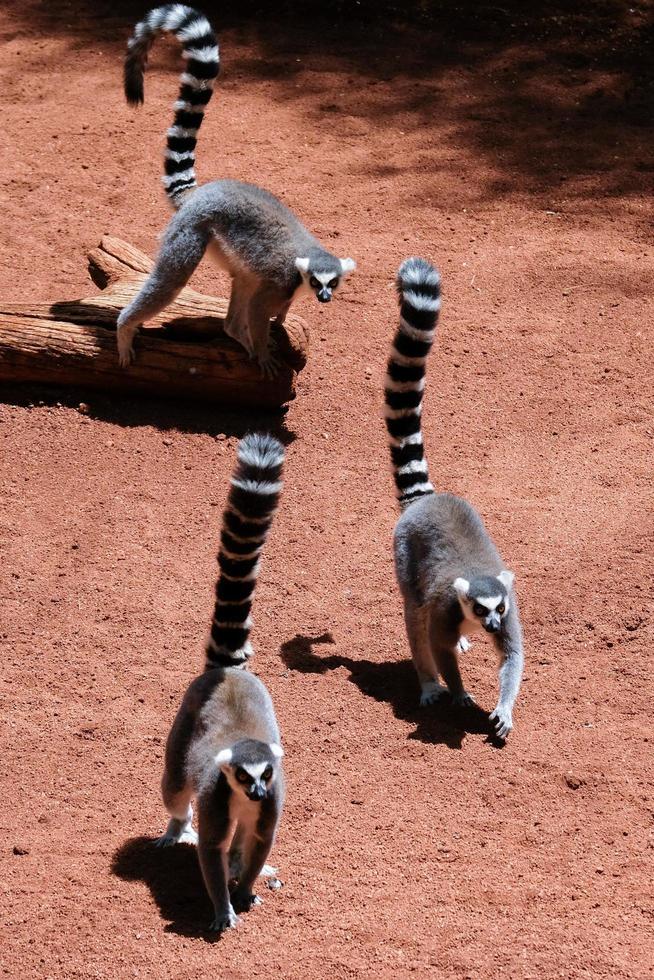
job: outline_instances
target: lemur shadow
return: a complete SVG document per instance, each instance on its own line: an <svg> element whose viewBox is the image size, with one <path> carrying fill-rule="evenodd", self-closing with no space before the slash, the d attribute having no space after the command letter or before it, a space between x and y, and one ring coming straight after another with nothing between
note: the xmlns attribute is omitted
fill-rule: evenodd
<svg viewBox="0 0 654 980"><path fill-rule="evenodd" d="M82 414L89 419L112 423L125 428L149 426L163 432L177 432L241 438L250 431L269 432L287 446L296 440L296 433L286 425L287 405L277 409L228 411L215 406L171 401L143 395L133 396L117 393L113 394L72 387L35 383L3 385L0 404L24 407L42 406L57 407L62 406L79 410L83 406Z"/></svg>
<svg viewBox="0 0 654 980"><path fill-rule="evenodd" d="M201 875L195 846L181 843L173 847L156 848L154 838L136 837L125 842L114 854L110 872L125 881L142 881L147 884L163 919L169 920L164 930L181 936L199 938L211 943L220 940L220 935L210 932L207 927L213 915L212 907Z"/></svg>
<svg viewBox="0 0 654 980"><path fill-rule="evenodd" d="M313 651L314 645L335 643L331 635L327 632L315 637L299 635L283 644L280 651L283 661L290 669L306 673L323 673L345 666L350 672L350 679L363 693L377 701L390 703L396 718L415 724L415 730L408 738L431 744L443 744L452 749L461 749L466 734L484 734L489 744L497 748L503 747L505 742L497 737L487 711L476 705L464 708L455 707L446 695L432 706L419 707L419 690L414 668L409 660L377 663L367 660L358 660L338 654L320 656Z"/></svg>

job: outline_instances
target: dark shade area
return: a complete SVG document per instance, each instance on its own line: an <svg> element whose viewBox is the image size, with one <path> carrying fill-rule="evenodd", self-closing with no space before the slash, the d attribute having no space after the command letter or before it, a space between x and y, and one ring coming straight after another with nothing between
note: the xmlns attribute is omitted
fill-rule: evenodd
<svg viewBox="0 0 654 980"><path fill-rule="evenodd" d="M330 4L283 2L272 5L246 1L238 4L200 3L218 30L256 43L258 57L235 59L232 45L224 45L224 86L247 77L290 80L282 98L293 99L297 82L313 94L311 127L336 126L343 117L361 117L408 132L426 127L435 112L452 119L456 142L467 144L473 155L491 165L498 176L484 185L485 196L497 197L512 190L587 198L602 193L612 195L636 193L650 186L654 160L650 131L654 105L654 10L652 4L602 0L596 3L444 2L385 3L347 0ZM65 0L45 5L32 0L23 5L22 14L28 33L68 34L72 51L93 39L115 46L118 59L132 24L153 4L103 0ZM430 169L448 167L440 148L426 145L424 155L402 161L408 188ZM366 173L373 180L397 173L397 165L371 158ZM338 74L358 76L359 85L339 85ZM332 73L332 84L326 87L322 72Z"/></svg>
<svg viewBox="0 0 654 980"><path fill-rule="evenodd" d="M489 713L477 705L464 708L454 707L447 695L429 707L419 707L419 690L414 668L409 660L384 662L360 660L336 654L322 655L314 651L314 647L333 643L330 633L314 637L298 636L282 645L280 652L283 661L290 668L301 672L322 674L343 667L350 671L350 679L365 695L390 704L396 717L416 725L410 738L432 744L445 744L450 748L461 749L465 733L483 735L495 746L500 747L505 743L495 737L493 726L489 719Z"/></svg>

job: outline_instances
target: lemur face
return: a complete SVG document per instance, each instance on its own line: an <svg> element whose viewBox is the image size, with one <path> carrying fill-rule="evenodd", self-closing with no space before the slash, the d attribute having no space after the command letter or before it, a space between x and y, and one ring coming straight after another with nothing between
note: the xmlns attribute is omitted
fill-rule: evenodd
<svg viewBox="0 0 654 980"><path fill-rule="evenodd" d="M498 632L503 620L509 612L510 604L509 592L514 578L513 573L505 570L498 576L478 576L469 581L458 577L453 584L465 618L490 633Z"/></svg>
<svg viewBox="0 0 654 980"><path fill-rule="evenodd" d="M250 800L259 801L266 797L269 785L272 781L274 772L272 765L264 762L254 766L235 766L232 771L234 778L240 789Z"/></svg>
<svg viewBox="0 0 654 980"><path fill-rule="evenodd" d="M275 743L266 743L251 739L243 739L230 748L222 750L216 757L216 762L226 778L232 791L244 796L252 801L259 802L267 797L276 777L278 760L283 756L283 749Z"/></svg>
<svg viewBox="0 0 654 980"><path fill-rule="evenodd" d="M302 277L304 285L314 293L319 302L324 303L330 302L334 292L338 287L342 278L349 272L353 271L355 264L352 259L335 260L339 263L329 269L323 266L312 268L309 258L297 257L295 264Z"/></svg>

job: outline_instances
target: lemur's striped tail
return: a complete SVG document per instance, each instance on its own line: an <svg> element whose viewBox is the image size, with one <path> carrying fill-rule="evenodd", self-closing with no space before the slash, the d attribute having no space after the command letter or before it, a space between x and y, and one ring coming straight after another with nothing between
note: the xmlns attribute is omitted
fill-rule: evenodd
<svg viewBox="0 0 654 980"><path fill-rule="evenodd" d="M282 444L272 436L264 434L248 434L239 443L238 456L224 513L218 562L220 573L216 587L216 602L209 640L207 644L205 669L244 665L253 652L249 639L252 623L250 614L258 573L260 556L270 528L282 488L281 477L285 454Z"/></svg>
<svg viewBox="0 0 654 980"><path fill-rule="evenodd" d="M167 194L174 208L180 207L186 193L198 185L194 170L196 138L219 71L219 55L217 39L209 22L203 14L184 4L173 3L153 9L135 28L133 35L129 40L124 66L124 88L127 101L134 106L144 102L144 72L149 50L157 34L161 32L172 32L183 45L183 56L186 60L178 98L174 105L175 113L173 125L167 132L164 185Z"/></svg>
<svg viewBox="0 0 654 980"><path fill-rule="evenodd" d="M399 268L396 282L400 301L400 320L389 358L385 383L385 418L389 436L393 469L397 496L402 507L422 496L433 493L434 489L429 480L421 427L421 415L425 376L425 363L434 339L441 302L440 276L431 264L421 258L408 258Z"/></svg>

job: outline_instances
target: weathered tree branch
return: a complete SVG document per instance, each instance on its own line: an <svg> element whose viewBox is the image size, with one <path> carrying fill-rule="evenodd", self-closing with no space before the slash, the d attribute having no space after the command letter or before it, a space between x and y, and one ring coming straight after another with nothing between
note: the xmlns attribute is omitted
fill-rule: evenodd
<svg viewBox="0 0 654 980"><path fill-rule="evenodd" d="M149 258L131 245L106 235L98 247L89 253L89 274L103 292L80 300L33 304L0 302L0 380L42 382L197 399L230 406L275 407L293 398L296 373L306 365L309 335L304 321L290 312L283 327L273 323L272 331L283 366L273 379L263 378L256 362L251 360L243 348L222 332L228 302L185 288L174 302L139 335L136 342L137 362L128 369L119 368L116 350L115 327L118 312L133 298L153 264Z"/></svg>

